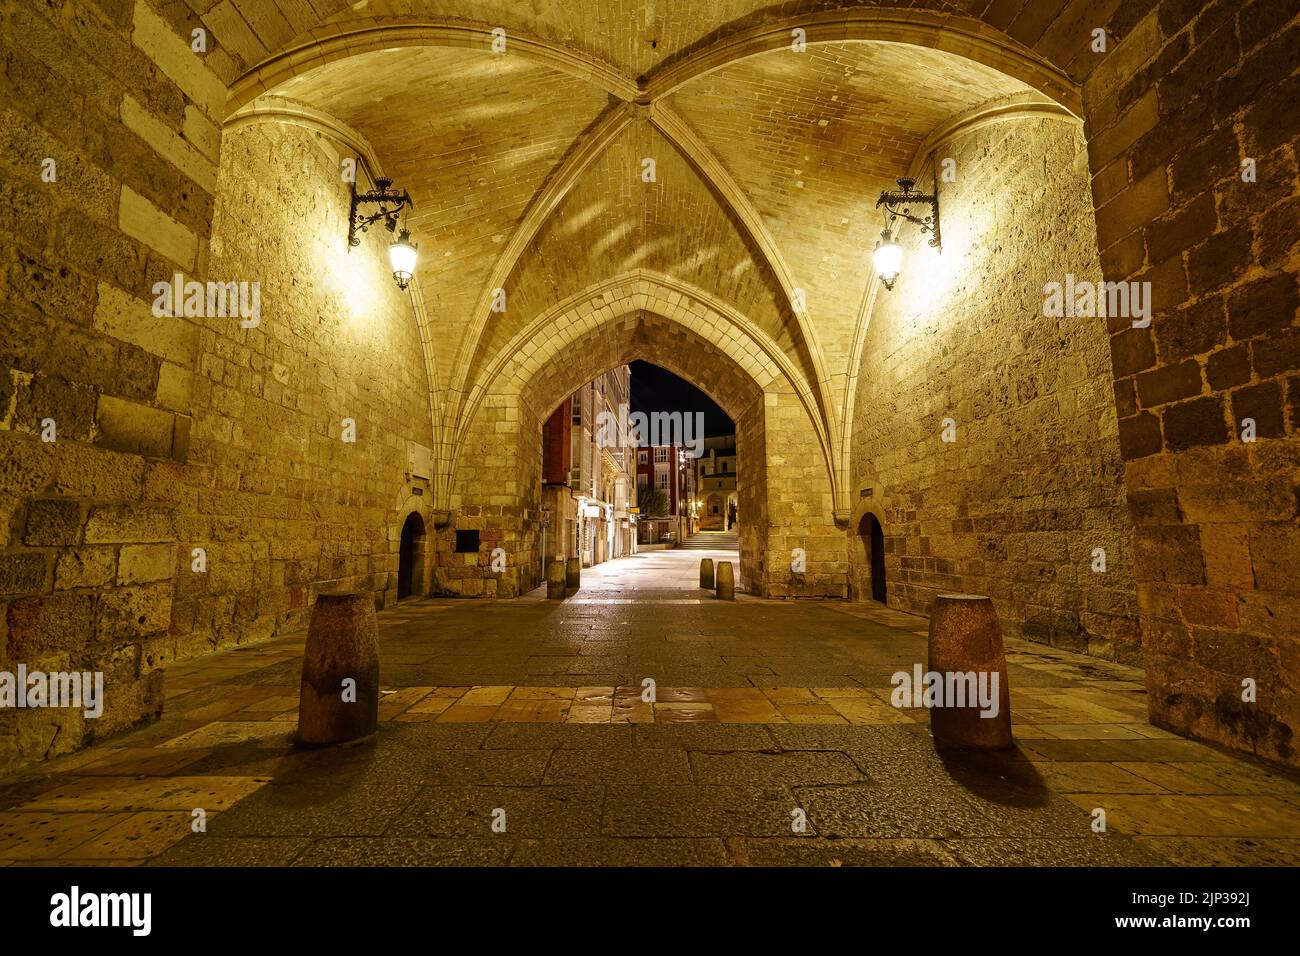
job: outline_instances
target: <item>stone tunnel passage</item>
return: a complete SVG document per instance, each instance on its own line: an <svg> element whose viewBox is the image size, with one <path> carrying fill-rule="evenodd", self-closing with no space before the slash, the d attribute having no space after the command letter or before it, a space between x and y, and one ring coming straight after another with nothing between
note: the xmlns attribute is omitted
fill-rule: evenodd
<svg viewBox="0 0 1300 956"><path fill-rule="evenodd" d="M1238 780L1256 773L1192 739L1296 768L1300 529L1296 488L1300 171L1295 153L1296 5L1254 0L879 5L752 1L645 5L648 17L602 17L597 0L498 6L510 52L496 54L478 0L444 0L415 17L337 1L96 2L4 6L0 175L0 671L103 673L103 714L57 707L0 709L0 773L44 773L43 764L172 768L202 748L145 745L187 712L196 732L226 714L219 690L297 639L320 593L358 591L395 614L417 606L434 620L562 620L571 633L533 649L585 648L610 626L601 605L534 606L543 555L542 430L553 409L590 379L638 358L659 363L726 400L754 478L737 488L742 597L733 611L655 603L620 621L688 627L695 614L735 614L762 645L751 670L664 636L650 663L709 658L705 673L664 687L743 689L751 703L769 676L825 717L824 672L805 657L803 620L843 628L855 613L925 616L938 592L988 593L1010 643L1046 663L1025 691L1084 680L1074 712L1021 711L1023 750L1051 750L1046 787L1112 780L1137 817L1185 808L1236 805ZM388 230L372 227L348 244L351 198L383 180L411 196L400 218L419 250L413 276L395 282ZM1231 858L1285 816L1286 786L1252 779L1266 796L1226 813L1242 831L1170 850L1178 860ZM574 687L471 640L445 679L511 688L503 708L520 686ZM1047 289L1135 282L1150 316L1080 314L1049 307ZM255 315L155 308L155 287L182 281L257 292ZM942 251L911 220L890 220L876 199L904 178L941 198ZM829 787L858 787L879 765L850 751L780 759ZM873 627L824 638L831 660L889 656L897 635ZM23 820L67 848L81 835L55 790ZM1147 724L1088 671L1144 675ZM684 749L663 779L691 787L729 772ZM874 275L872 251L888 224L904 258L889 288ZM247 692L254 725L291 705ZM281 655L264 676L291 687L293 658ZM1070 730L1100 713L1110 738ZM1144 777L1152 752L1186 756ZM747 616L800 614L791 628ZM233 773L228 806L253 784ZM440 756L437 774L455 780L456 759ZM13 859L29 838L6 830ZM868 605L883 578L885 609Z"/></svg>

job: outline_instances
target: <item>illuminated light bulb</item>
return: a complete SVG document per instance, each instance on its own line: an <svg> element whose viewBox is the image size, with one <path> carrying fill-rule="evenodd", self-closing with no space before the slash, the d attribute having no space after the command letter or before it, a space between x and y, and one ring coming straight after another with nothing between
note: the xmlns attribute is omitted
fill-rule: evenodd
<svg viewBox="0 0 1300 956"><path fill-rule="evenodd" d="M394 277L400 289L405 290L413 276L414 269L418 254L418 248L416 244L411 243L409 231L403 228L398 239L389 248L390 262L392 266Z"/></svg>
<svg viewBox="0 0 1300 956"><path fill-rule="evenodd" d="M875 248L873 255L873 263L875 271L884 284L887 290L891 290L901 268L903 249L889 235L888 230L883 230L880 239Z"/></svg>

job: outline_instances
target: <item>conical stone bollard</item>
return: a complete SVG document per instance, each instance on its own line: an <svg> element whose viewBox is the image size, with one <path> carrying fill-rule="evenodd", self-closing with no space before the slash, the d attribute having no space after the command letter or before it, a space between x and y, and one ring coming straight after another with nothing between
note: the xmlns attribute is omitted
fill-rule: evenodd
<svg viewBox="0 0 1300 956"><path fill-rule="evenodd" d="M929 708L933 736L945 742L974 748L1006 748L1012 745L1011 715L1006 663L1002 637L992 601L988 596L964 594L939 594L935 600L929 625L928 670L942 677L946 691L959 683L949 675L975 674L976 701L970 701L972 681L963 681L964 706L956 706L955 694L945 696L940 705ZM978 698L979 688L985 690L990 716L984 716ZM992 686L996 678L996 694Z"/></svg>
<svg viewBox="0 0 1300 956"><path fill-rule="evenodd" d="M575 591L579 590L581 585L581 559L576 557L568 559L566 567L566 584L569 589Z"/></svg>
<svg viewBox="0 0 1300 956"><path fill-rule="evenodd" d="M548 563L546 576L547 590L547 599L562 600L566 597L566 577L564 560L554 559Z"/></svg>
<svg viewBox="0 0 1300 956"><path fill-rule="evenodd" d="M700 563L699 580L699 585L701 588L712 589L714 586L714 569L713 560L709 558L703 558Z"/></svg>
<svg viewBox="0 0 1300 956"><path fill-rule="evenodd" d="M306 746L336 744L368 736L376 731L379 696L379 664L376 645L376 618L373 599L369 594L319 594L312 609L302 668L297 742Z"/></svg>
<svg viewBox="0 0 1300 956"><path fill-rule="evenodd" d="M726 600L734 600L734 577L732 561L718 562L716 576L716 598Z"/></svg>

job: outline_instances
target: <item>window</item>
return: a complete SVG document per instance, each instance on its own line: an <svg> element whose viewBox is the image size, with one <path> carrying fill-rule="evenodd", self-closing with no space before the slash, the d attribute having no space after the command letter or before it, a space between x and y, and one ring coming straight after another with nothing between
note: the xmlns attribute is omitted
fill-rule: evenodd
<svg viewBox="0 0 1300 956"><path fill-rule="evenodd" d="M666 463L669 459L668 454L669 450L667 447L657 447L654 449L655 459L654 459L656 463Z"/></svg>
<svg viewBox="0 0 1300 956"><path fill-rule="evenodd" d="M638 488L647 488L649 485L649 475L643 473L637 475L637 484Z"/></svg>
<svg viewBox="0 0 1300 956"><path fill-rule="evenodd" d="M668 486L668 473L666 471L657 473L657 487L662 490L667 490Z"/></svg>
<svg viewBox="0 0 1300 956"><path fill-rule="evenodd" d="M480 535L479 530L456 530L455 553L473 553L478 552L480 543L479 539Z"/></svg>
<svg viewBox="0 0 1300 956"><path fill-rule="evenodd" d="M638 461L640 464L644 464L648 463L648 454L646 450L638 450Z"/></svg>

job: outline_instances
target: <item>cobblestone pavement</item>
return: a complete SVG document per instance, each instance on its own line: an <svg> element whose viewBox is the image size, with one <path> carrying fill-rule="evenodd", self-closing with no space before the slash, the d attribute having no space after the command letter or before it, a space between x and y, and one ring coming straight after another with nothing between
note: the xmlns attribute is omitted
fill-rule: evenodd
<svg viewBox="0 0 1300 956"><path fill-rule="evenodd" d="M418 601L379 614L383 693L380 732L369 741L325 751L293 749L302 634L169 667L166 712L161 722L35 769L0 786L0 864L253 865L663 864L956 865L1295 864L1300 861L1300 783L1287 776L1148 725L1141 672L1039 645L1010 641L1007 658L1017 747L999 755L941 750L928 734L927 712L891 707L889 676L925 660L925 620L868 604L719 600L695 587L700 552L653 552L586 570L580 594L558 605L534 595L515 601ZM641 681L656 681L656 702L641 701ZM1105 810L1107 833L1092 831L1095 810ZM203 811L207 831L192 832L196 809Z"/></svg>

